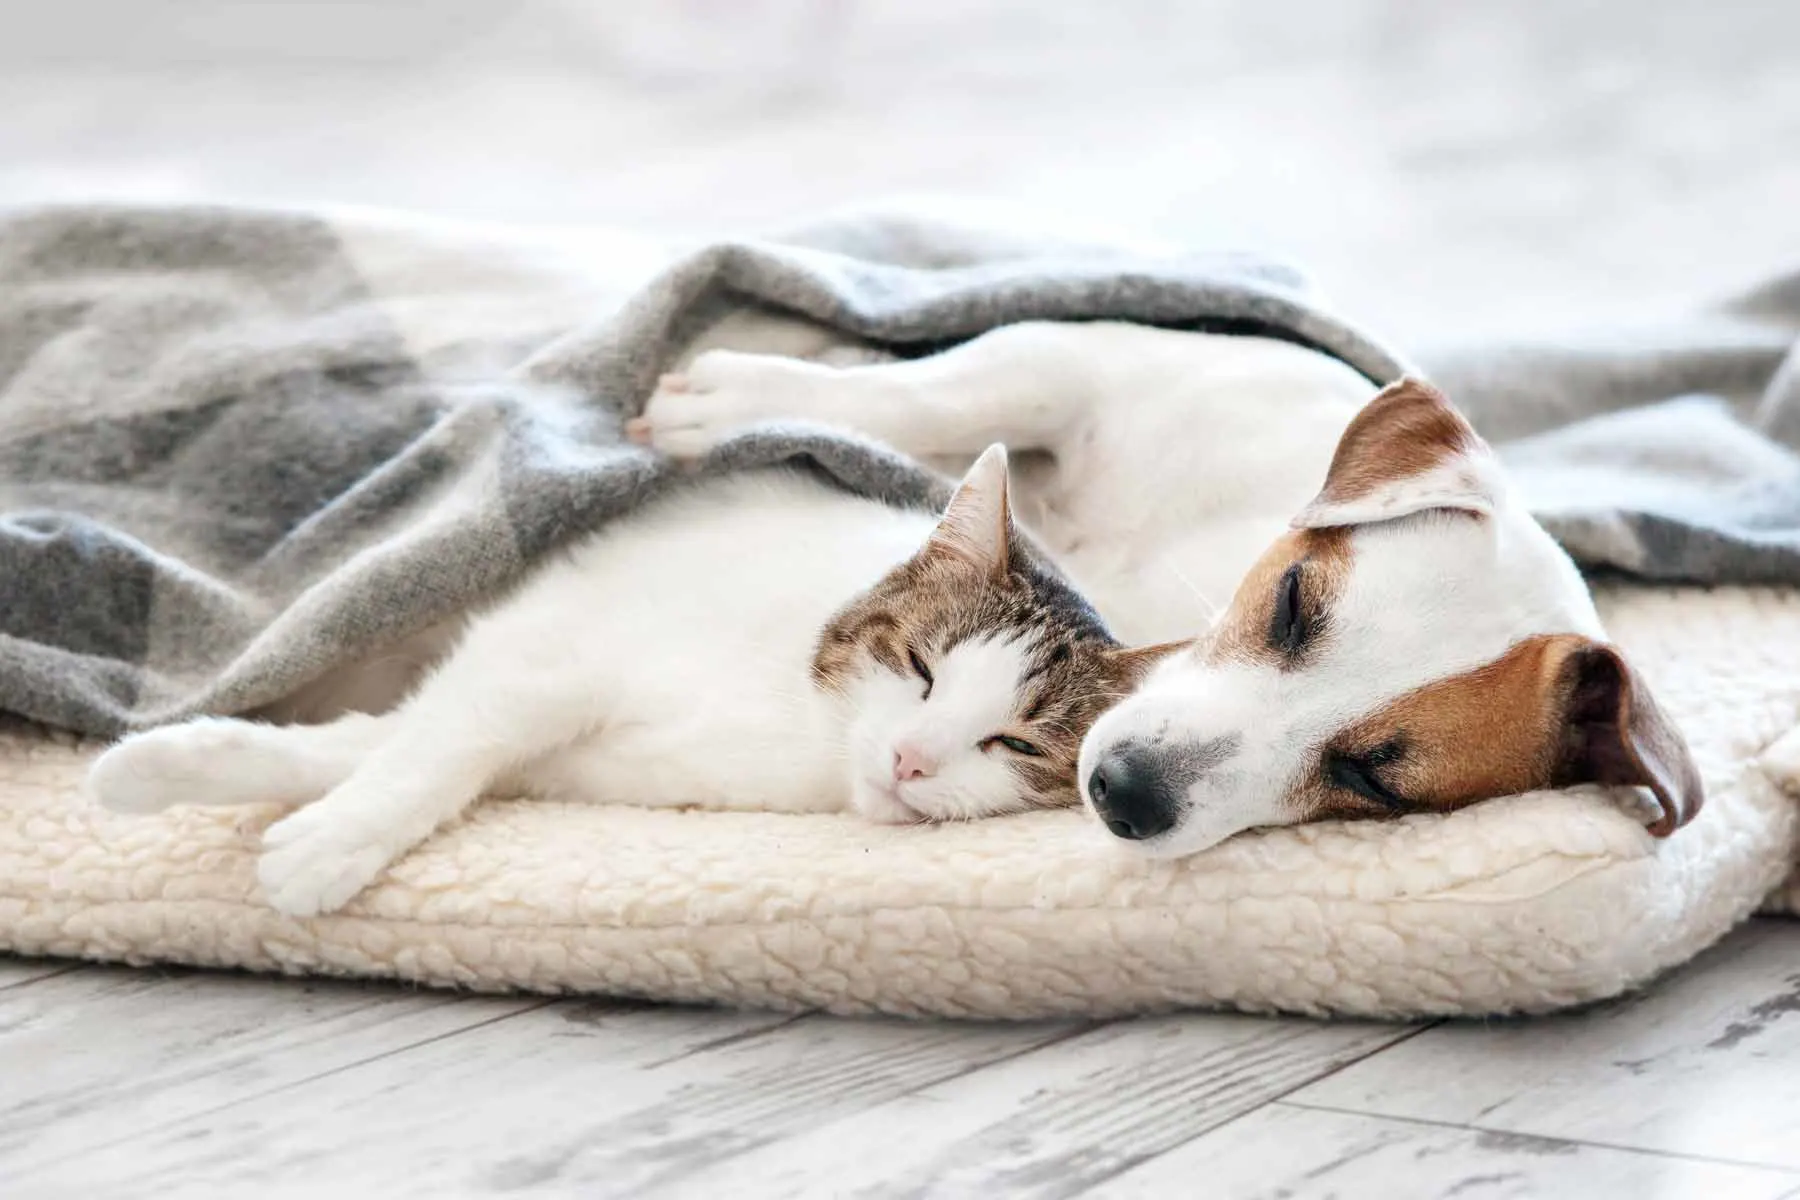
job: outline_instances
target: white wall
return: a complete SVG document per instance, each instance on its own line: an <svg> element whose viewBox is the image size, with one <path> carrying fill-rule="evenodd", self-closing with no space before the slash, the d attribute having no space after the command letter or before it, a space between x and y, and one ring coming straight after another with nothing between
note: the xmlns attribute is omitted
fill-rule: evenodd
<svg viewBox="0 0 1800 1200"><path fill-rule="evenodd" d="M523 221L620 221L689 230L764 225L810 209L899 192L968 193L1188 242L1273 248L1311 264L1344 306L1393 335L1415 338L1646 312L1685 303L1800 257L1800 3L1747 0L1123 0L1075 5L1017 0L386 0L256 3L245 0L0 0L0 200L99 195L373 203Z"/></svg>

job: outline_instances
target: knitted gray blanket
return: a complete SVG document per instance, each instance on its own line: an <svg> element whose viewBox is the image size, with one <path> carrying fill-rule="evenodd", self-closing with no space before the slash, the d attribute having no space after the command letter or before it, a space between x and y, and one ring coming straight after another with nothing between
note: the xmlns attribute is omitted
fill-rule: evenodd
<svg viewBox="0 0 1800 1200"><path fill-rule="evenodd" d="M277 699L334 665L383 647L505 587L544 555L688 477L620 436L662 370L694 334L730 312L796 313L903 355L923 353L1014 320L1103 318L1290 339L1336 356L1379 383L1403 370L1401 358L1327 310L1297 271L1251 256L1136 257L1089 246L1014 243L930 224L873 220L826 225L779 240L714 244L652 262L592 234L472 236L423 224L236 209L77 207L0 214L0 711L101 736L202 713L243 711ZM1800 437L1800 371L1783 365L1800 299L1791 280L1655 341L1457 352L1430 362L1433 376L1503 448L1533 508L1583 563L1662 580L1800 582L1800 462L1784 446ZM893 453L852 439L798 430L747 437L720 449L703 471L800 461L845 487L905 504L942 499L942 481Z"/></svg>

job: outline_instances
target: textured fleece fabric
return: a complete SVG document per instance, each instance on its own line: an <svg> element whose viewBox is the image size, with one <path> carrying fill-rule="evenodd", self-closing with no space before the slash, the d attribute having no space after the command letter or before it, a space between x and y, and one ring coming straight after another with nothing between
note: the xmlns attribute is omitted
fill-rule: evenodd
<svg viewBox="0 0 1800 1200"><path fill-rule="evenodd" d="M1756 765L1758 750L1791 731L1800 715L1800 595L1780 590L1607 590L1602 613L1689 735L1710 796L1695 824L1658 843L1607 794L1545 793L1392 823L1326 824L1245 835L1185 862L1148 867L1121 858L1075 812L1046 813L938 828L876 829L848 817L673 812L493 800L413 853L340 915L305 921L281 917L259 901L253 871L259 834L276 813L189 809L150 819L106 815L78 795L89 752L68 735L17 730L0 738L0 947L27 953L378 977L478 988L596 993L835 1011L1023 1018L1055 1013L1114 1014L1186 1006L1398 1017L1550 1010L1615 995L1694 955L1755 909L1794 863L1797 807Z"/></svg>

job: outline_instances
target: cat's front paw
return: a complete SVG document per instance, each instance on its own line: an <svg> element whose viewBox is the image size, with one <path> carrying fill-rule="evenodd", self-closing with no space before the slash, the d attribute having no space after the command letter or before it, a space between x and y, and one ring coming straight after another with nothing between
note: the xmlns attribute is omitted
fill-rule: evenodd
<svg viewBox="0 0 1800 1200"><path fill-rule="evenodd" d="M663 375L641 416L626 423L627 436L637 443L683 459L699 458L747 425L787 417L803 417L810 390L822 368L790 358L718 350L699 355L685 372Z"/></svg>
<svg viewBox="0 0 1800 1200"><path fill-rule="evenodd" d="M255 734L243 722L223 720L200 720L132 735L109 749L93 762L87 777L88 790L102 806L118 813L155 813L183 803L219 803L220 793Z"/></svg>
<svg viewBox="0 0 1800 1200"><path fill-rule="evenodd" d="M337 911L373 881L397 854L387 841L361 823L347 820L327 801L300 810L273 825L264 833L263 850L257 866L258 879L268 903L280 912L295 917L310 917Z"/></svg>

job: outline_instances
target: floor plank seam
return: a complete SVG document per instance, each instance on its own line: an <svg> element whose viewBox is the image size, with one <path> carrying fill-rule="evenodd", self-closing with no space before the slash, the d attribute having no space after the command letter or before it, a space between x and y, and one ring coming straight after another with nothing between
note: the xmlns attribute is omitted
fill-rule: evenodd
<svg viewBox="0 0 1800 1200"><path fill-rule="evenodd" d="M1439 1121L1413 1116L1402 1116L1366 1110L1292 1100L1283 1098L1272 1103L1298 1109L1427 1127L1491 1135L1503 1138L1525 1138L1552 1144L1599 1149L1689 1162L1738 1167L1777 1172L1800 1180L1800 1169L1781 1163L1689 1153L1613 1142L1570 1138L1450 1121Z"/></svg>
<svg viewBox="0 0 1800 1200"><path fill-rule="evenodd" d="M545 999L521 1008L395 1047L257 1092L248 1093L221 1104L216 1105L85 1147L82 1153L97 1153L189 1123L203 1120L234 1108L312 1084L324 1079L508 1020L559 1003L553 999ZM53 1163L46 1162L30 1168L30 1173L40 1175L55 1168Z"/></svg>
<svg viewBox="0 0 1800 1200"><path fill-rule="evenodd" d="M816 1013L812 1012L803 1012L755 1029L744 1030L699 1044L667 1058L650 1061L644 1064L643 1069L652 1070L669 1066L709 1052L725 1048L761 1037L791 1026Z"/></svg>
<svg viewBox="0 0 1800 1200"><path fill-rule="evenodd" d="M10 983L0 983L0 992L9 991L30 986L43 981L65 975L82 969L88 964L72 963L67 965L51 969L40 975Z"/></svg>
<svg viewBox="0 0 1800 1200"><path fill-rule="evenodd" d="M1042 1040L979 1062L974 1062L845 1115L842 1119L853 1119L874 1108L911 1097L995 1067L1028 1059L1035 1054L1131 1019L1126 1018L1083 1021ZM716 1169L717 1163L700 1162L676 1170L658 1181L654 1190L658 1195L671 1186L679 1190L683 1180L695 1174ZM792 1137L791 1130L758 1140L739 1149L739 1153L766 1148ZM807 1014L833 1019L825 1014ZM689 1058L693 1055L683 1055L678 1058Z"/></svg>
<svg viewBox="0 0 1800 1200"><path fill-rule="evenodd" d="M1275 1094L1243 1111L1232 1115L1150 1155L1125 1163L1097 1178L1072 1196L1085 1195L1108 1184L1119 1176L1176 1151L1201 1138L1211 1136L1269 1107L1283 1103L1286 1097L1378 1055L1444 1022L1434 1020L1406 1030L1392 1040L1386 1041L1365 1053L1352 1056Z"/></svg>

